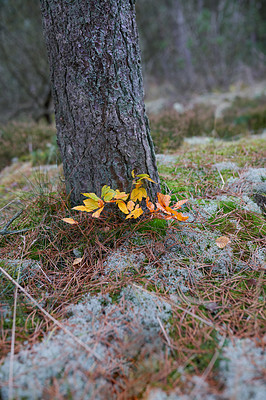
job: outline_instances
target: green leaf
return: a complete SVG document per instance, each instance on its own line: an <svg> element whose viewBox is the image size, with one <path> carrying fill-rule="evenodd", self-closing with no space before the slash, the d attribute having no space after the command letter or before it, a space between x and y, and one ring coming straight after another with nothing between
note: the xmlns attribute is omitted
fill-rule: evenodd
<svg viewBox="0 0 266 400"><path fill-rule="evenodd" d="M95 200L93 201L97 201L101 199L94 193L82 193L83 195L89 198Z"/></svg>

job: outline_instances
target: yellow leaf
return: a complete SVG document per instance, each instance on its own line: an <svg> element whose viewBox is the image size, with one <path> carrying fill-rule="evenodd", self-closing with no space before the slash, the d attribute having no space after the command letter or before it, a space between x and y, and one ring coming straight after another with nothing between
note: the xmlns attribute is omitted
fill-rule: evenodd
<svg viewBox="0 0 266 400"><path fill-rule="evenodd" d="M96 201L92 199L87 199L83 201L83 202L87 208L91 211L92 211L98 208L99 207L98 202L99 199Z"/></svg>
<svg viewBox="0 0 266 400"><path fill-rule="evenodd" d="M226 236L222 236L218 238L217 237L216 242L217 246L222 249L228 244L231 242L229 238Z"/></svg>
<svg viewBox="0 0 266 400"><path fill-rule="evenodd" d="M89 212L92 210L85 206L80 205L82 206L77 206L72 208L72 209L80 211L84 211Z"/></svg>
<svg viewBox="0 0 266 400"><path fill-rule="evenodd" d="M141 178L141 179L149 177L149 175L147 174L138 174L137 177Z"/></svg>
<svg viewBox="0 0 266 400"><path fill-rule="evenodd" d="M134 179L135 177L135 173L133 169L131 173L131 174Z"/></svg>
<svg viewBox="0 0 266 400"><path fill-rule="evenodd" d="M142 208L138 207L140 206L138 204L135 209L128 215L127 215L126 219L132 218L137 219L141 214L142 216L143 212Z"/></svg>
<svg viewBox="0 0 266 400"><path fill-rule="evenodd" d="M83 258L76 258L73 262L73 266L81 263Z"/></svg>
<svg viewBox="0 0 266 400"><path fill-rule="evenodd" d="M154 183L156 183L156 182L152 180L148 174L139 174L136 176L140 179L138 180L142 180L145 179Z"/></svg>
<svg viewBox="0 0 266 400"><path fill-rule="evenodd" d="M156 182L149 177L148 178L144 178L147 180L156 184L158 183Z"/></svg>
<svg viewBox="0 0 266 400"><path fill-rule="evenodd" d="M128 214L129 212L125 203L123 202L125 201L120 200L116 202L119 208L124 214Z"/></svg>
<svg viewBox="0 0 266 400"><path fill-rule="evenodd" d="M61 220L69 224L74 225L78 224L78 222L71 218L64 218Z"/></svg>
<svg viewBox="0 0 266 400"><path fill-rule="evenodd" d="M92 214L92 217L96 218L100 218L99 217L104 208L104 206L102 207Z"/></svg>
<svg viewBox="0 0 266 400"><path fill-rule="evenodd" d="M94 193L82 193L83 195L95 201L98 201L99 199L99 197Z"/></svg>
<svg viewBox="0 0 266 400"><path fill-rule="evenodd" d="M135 203L131 200L127 203L127 207L129 211L132 211L134 209L135 205Z"/></svg>
<svg viewBox="0 0 266 400"><path fill-rule="evenodd" d="M141 187L140 188L136 188L132 190L131 195L130 197L132 201L136 202L137 200L141 201L143 199L141 198L146 198L147 197L147 193L145 188Z"/></svg>

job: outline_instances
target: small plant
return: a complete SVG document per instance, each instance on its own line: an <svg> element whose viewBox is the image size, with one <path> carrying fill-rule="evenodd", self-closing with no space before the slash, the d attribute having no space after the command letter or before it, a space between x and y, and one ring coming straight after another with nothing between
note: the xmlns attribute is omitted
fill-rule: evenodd
<svg viewBox="0 0 266 400"><path fill-rule="evenodd" d="M183 204L187 202L187 199L178 201L171 208L170 204L171 200L171 195L165 195L161 193L157 193L157 200L156 204L152 203L143 184L145 180L155 183L148 174L141 174L135 175L134 170L132 172L133 181L131 193L121 192L118 189L114 190L109 187L111 186L103 185L101 192L101 197L99 197L94 193L83 193L83 195L88 198L83 201L84 205L73 207L74 210L83 211L90 213L93 212L92 217L98 218L106 205L111 203L116 204L122 213L126 215L126 220L131 218L136 219L141 216L144 212L141 206L141 202L146 198L146 207L153 216L167 220L171 219L175 219L179 221L186 221L188 217L177 211ZM77 222L71 218L64 218L63 221L70 224L77 224Z"/></svg>

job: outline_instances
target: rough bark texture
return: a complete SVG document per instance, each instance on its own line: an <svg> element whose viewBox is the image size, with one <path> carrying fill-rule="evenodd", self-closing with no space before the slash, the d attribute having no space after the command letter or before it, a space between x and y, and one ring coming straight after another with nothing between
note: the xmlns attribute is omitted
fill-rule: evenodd
<svg viewBox="0 0 266 400"><path fill-rule="evenodd" d="M59 145L62 156L67 192L71 194L72 204L82 203L82 192L95 192L99 194L102 186L108 184L115 188L128 191L132 180L131 172L134 168L137 173L148 173L155 181L159 182L156 166L154 151L144 106L142 73L137 29L135 19L134 0L41 0L44 30L48 51ZM159 188L154 185L149 188L152 197Z"/></svg>

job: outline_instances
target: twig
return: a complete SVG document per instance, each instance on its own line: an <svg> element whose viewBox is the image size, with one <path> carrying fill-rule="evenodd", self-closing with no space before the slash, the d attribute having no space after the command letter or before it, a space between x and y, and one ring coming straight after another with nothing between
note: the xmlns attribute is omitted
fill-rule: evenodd
<svg viewBox="0 0 266 400"><path fill-rule="evenodd" d="M194 388L190 394L190 395L192 399L194 395L195 397L196 395L195 400L201 399L201 396L200 398L198 397L196 392L198 392L203 383L204 382L205 382L215 363L220 354L220 352L224 344L226 338L227 337L223 336L219 344L219 345L218 349L217 347L214 354L210 362L205 370L201 376L202 380L197 383Z"/></svg>
<svg viewBox="0 0 266 400"><path fill-rule="evenodd" d="M202 375L202 379L205 380L211 371L216 361L219 356L221 350L224 344L226 337L225 339L225 336L223 337L222 338L218 348L216 348L215 352L210 362Z"/></svg>
<svg viewBox="0 0 266 400"><path fill-rule="evenodd" d="M0 235L7 235L14 234L23 233L30 230L27 228L26 230L26 228L21 230L8 231L0 230Z"/></svg>
<svg viewBox="0 0 266 400"><path fill-rule="evenodd" d="M225 184L225 182L221 173L219 169L218 172L222 181L222 185L221 189L223 189Z"/></svg>
<svg viewBox="0 0 266 400"><path fill-rule="evenodd" d="M11 234L22 233L27 231L30 229L25 228L25 229L9 231L8 229L9 227L15 219L16 219L21 215L23 211L22 210L18 212L7 222L7 223L1 231L0 229L0 235L7 235Z"/></svg>
<svg viewBox="0 0 266 400"><path fill-rule="evenodd" d="M84 349L90 354L100 361L102 361L101 357L100 357L96 354L84 343L62 324L58 321L51 315L41 306L38 303L30 294L26 292L26 290L13 279L0 265L0 272L2 272L6 277L8 279L21 290L26 297L28 297L35 306L56 325L61 329L62 329L64 333L71 337L78 345Z"/></svg>
<svg viewBox="0 0 266 400"><path fill-rule="evenodd" d="M7 229L15 219L16 219L21 215L23 211L21 210L18 212L8 221L3 230L7 230Z"/></svg>
<svg viewBox="0 0 266 400"><path fill-rule="evenodd" d="M10 356L9 377L9 387L8 396L9 400L13 400L13 372L14 358L15 338L16 321L17 301L18 293L18 289L17 285L15 289L14 300L13 320L12 325L12 332L11 347ZM17 281L17 283L19 283L21 268L22 260L25 248L25 238L24 236L23 241L24 243L18 270Z"/></svg>
<svg viewBox="0 0 266 400"><path fill-rule="evenodd" d="M4 210L4 209L13 203L18 201L19 202L17 199L15 199L6 204L2 207L1 206L0 211Z"/></svg>
<svg viewBox="0 0 266 400"><path fill-rule="evenodd" d="M157 315L157 319L164 335L169 346L170 347L172 347L171 344L170 340L162 323L159 317Z"/></svg>

